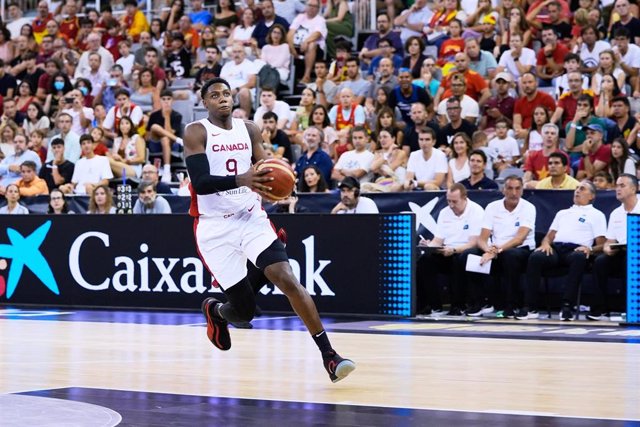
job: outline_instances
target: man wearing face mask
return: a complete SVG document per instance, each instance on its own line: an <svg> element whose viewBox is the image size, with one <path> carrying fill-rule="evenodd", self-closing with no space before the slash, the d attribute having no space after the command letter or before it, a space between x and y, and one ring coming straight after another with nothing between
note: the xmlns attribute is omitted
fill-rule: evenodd
<svg viewBox="0 0 640 427"><path fill-rule="evenodd" d="M127 85L123 78L123 68L117 64L110 69L109 77L106 81L106 84L102 86L101 90L95 98L94 102L94 106L98 104L103 104L106 110L108 111L116 105L116 93L123 88L127 88Z"/></svg>
<svg viewBox="0 0 640 427"><path fill-rule="evenodd" d="M356 214L369 213L373 214L380 213L374 201L366 197L360 196L360 183L356 178L347 176L339 185L341 200L331 211L332 214Z"/></svg>

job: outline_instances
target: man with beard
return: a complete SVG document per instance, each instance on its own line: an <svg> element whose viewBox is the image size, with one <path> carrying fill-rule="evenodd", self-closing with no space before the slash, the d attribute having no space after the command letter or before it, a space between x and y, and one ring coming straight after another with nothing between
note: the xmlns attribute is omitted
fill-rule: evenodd
<svg viewBox="0 0 640 427"><path fill-rule="evenodd" d="M373 213L380 213L374 201L366 197L360 196L360 182L355 178L348 175L339 185L341 200L331 211L332 214L350 214Z"/></svg>
<svg viewBox="0 0 640 427"><path fill-rule="evenodd" d="M195 77L194 92L199 91L206 81L219 76L222 68L220 62L222 60L219 49L216 45L205 48L205 53L206 65L199 69Z"/></svg>
<svg viewBox="0 0 640 427"><path fill-rule="evenodd" d="M172 213L170 206L166 199L158 195L152 182L148 181L142 181L138 187L138 191L139 197L134 206L133 211L134 214L168 214Z"/></svg>
<svg viewBox="0 0 640 427"><path fill-rule="evenodd" d="M536 107L541 105L549 111L554 111L556 106L555 102L551 96L544 92L538 91L538 87L536 78L533 73L527 72L521 76L521 85L524 97L522 96L516 100L514 108L513 127L515 131L515 135L517 139L524 139L527 135L532 123L533 117L533 113Z"/></svg>

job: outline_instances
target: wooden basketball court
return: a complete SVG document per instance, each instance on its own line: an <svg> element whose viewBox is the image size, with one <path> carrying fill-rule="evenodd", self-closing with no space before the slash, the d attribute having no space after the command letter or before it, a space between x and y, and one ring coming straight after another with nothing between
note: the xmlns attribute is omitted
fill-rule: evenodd
<svg viewBox="0 0 640 427"><path fill-rule="evenodd" d="M198 313L178 313L54 310L0 307L0 426L48 425L240 425L456 425L464 422L473 425L640 425L640 329L623 329L609 323L560 323L544 320L524 323L515 321L441 322L347 319L329 319L327 325L334 348L357 363L357 369L343 381L332 385L322 366L318 350L298 320L292 316L256 318L252 330L232 329L232 350L221 353L206 340L204 318Z"/></svg>

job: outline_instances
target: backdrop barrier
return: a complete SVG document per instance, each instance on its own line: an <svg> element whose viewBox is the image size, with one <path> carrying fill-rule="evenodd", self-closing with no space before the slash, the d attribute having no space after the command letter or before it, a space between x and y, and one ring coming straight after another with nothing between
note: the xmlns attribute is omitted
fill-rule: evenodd
<svg viewBox="0 0 640 427"><path fill-rule="evenodd" d="M66 215L62 216L19 215L0 217L0 304L35 304L52 306L138 307L142 308L197 309L206 295L221 295L220 290L211 286L211 277L197 255L193 232L193 219L185 215ZM287 249L294 272L313 297L320 312L376 315L407 316L413 314L412 303L416 239L415 234L415 216L405 214L359 215L271 215L276 227L285 227L288 234ZM262 309L272 311L291 311L287 298L272 285L261 288L257 301Z"/></svg>

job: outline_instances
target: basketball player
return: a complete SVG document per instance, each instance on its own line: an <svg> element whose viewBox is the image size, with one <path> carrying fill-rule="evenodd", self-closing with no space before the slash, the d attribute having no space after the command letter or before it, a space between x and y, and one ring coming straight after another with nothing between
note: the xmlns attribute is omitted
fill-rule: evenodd
<svg viewBox="0 0 640 427"><path fill-rule="evenodd" d="M310 295L294 276L283 244L277 237L261 205L260 193L269 192L269 168L257 172L256 167L267 157L262 147L263 141L260 130L253 121L232 118L233 94L228 82L218 77L206 82L201 89L202 100L209 113L207 118L188 124L184 138L187 168L191 179L191 201L190 214L195 217L194 229L198 251L206 266L219 283L229 301L224 304L214 298L203 300L202 309L207 321L207 335L212 344L221 350L229 350L231 346L228 323L248 322L253 318L256 308L254 291L247 277L247 258L263 272L265 276L287 296L293 308L303 321L320 350L325 368L334 383L342 379L355 369L355 363L341 357L333 350ZM257 163L252 166L252 157Z"/></svg>

